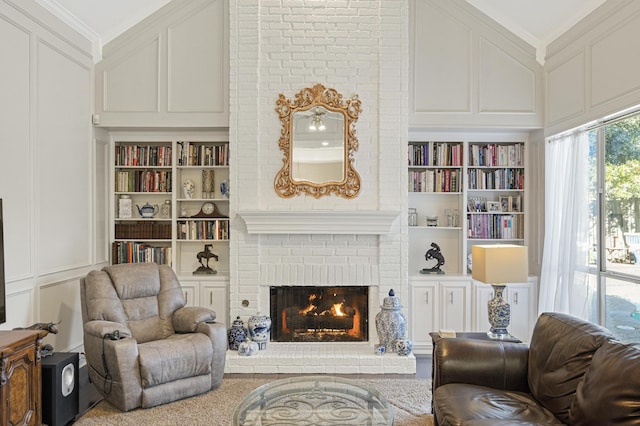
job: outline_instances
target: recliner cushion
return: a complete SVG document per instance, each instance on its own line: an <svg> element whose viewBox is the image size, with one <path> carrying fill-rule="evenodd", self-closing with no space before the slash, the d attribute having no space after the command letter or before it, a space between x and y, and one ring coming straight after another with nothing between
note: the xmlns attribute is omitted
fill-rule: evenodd
<svg viewBox="0 0 640 426"><path fill-rule="evenodd" d="M209 337L202 333L195 333L191 334L175 334L166 339L148 342L138 346L139 356L140 373L143 389L176 380L210 373L213 350Z"/></svg>
<svg viewBox="0 0 640 426"><path fill-rule="evenodd" d="M591 363L594 353L607 341L614 338L610 332L597 324L586 322L566 314L556 313L543 313L538 319L534 329L531 341L529 355L528 378L530 389L534 397L564 423L569 423L569 412L574 399L577 387Z"/></svg>
<svg viewBox="0 0 640 426"><path fill-rule="evenodd" d="M608 342L595 352L591 365L577 388L576 397L571 408L570 417L572 425L613 425L618 424L633 425L640 425L640 347L636 344L627 344L619 342Z"/></svg>
<svg viewBox="0 0 640 426"><path fill-rule="evenodd" d="M125 264L108 266L103 269L110 277L113 286L121 302L127 321L127 325L135 339L140 343L163 339L173 334L174 330L171 317L174 311L184 306L184 301L178 280L171 268L166 265L150 264Z"/></svg>

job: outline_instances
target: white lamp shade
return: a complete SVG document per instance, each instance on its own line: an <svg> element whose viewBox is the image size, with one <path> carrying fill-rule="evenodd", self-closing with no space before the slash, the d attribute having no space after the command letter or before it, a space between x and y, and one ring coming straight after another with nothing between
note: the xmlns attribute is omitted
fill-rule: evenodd
<svg viewBox="0 0 640 426"><path fill-rule="evenodd" d="M526 282L528 277L528 260L527 247L516 245L472 245L472 278L485 283L498 284Z"/></svg>

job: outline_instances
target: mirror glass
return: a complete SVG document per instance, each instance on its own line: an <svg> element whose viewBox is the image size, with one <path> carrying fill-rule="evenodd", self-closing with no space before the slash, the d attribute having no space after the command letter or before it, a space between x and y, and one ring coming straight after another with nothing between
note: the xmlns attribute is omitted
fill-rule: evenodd
<svg viewBox="0 0 640 426"><path fill-rule="evenodd" d="M358 195L360 188L360 177L353 165L353 154L358 148L355 123L361 110L360 101L356 94L350 99L345 99L335 90L318 84L311 88L306 88L295 95L294 99L288 99L281 93L278 99L276 109L282 124L279 146L283 153L283 166L276 176L274 183L275 190L282 197L291 197L297 195L306 194L318 197L334 194L347 198L352 198Z"/></svg>
<svg viewBox="0 0 640 426"><path fill-rule="evenodd" d="M295 112L293 120L293 134L291 176L294 181L307 181L316 183L331 182L341 182L344 178L345 167L344 158L344 117L342 113L330 111L323 107L317 106L305 111Z"/></svg>

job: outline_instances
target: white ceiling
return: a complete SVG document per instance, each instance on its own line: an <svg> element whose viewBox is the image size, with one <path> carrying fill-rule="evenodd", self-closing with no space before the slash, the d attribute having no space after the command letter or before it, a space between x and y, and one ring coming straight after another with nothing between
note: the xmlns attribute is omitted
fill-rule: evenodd
<svg viewBox="0 0 640 426"><path fill-rule="evenodd" d="M471 4L501 24L537 49L538 60L542 63L547 45L607 0L466 0ZM98 45L98 52L107 43L170 1L171 0L35 0L60 17Z"/></svg>

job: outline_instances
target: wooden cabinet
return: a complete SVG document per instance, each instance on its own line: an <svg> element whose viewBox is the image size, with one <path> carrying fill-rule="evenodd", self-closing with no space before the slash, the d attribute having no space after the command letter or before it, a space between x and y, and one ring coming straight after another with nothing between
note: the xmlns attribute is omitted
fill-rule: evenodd
<svg viewBox="0 0 640 426"><path fill-rule="evenodd" d="M0 412L0 426L11 425L40 425L42 420L41 401L41 375L40 352L42 344L42 338L47 335L46 331L16 330L12 331L0 331L0 397L3 406Z"/></svg>

